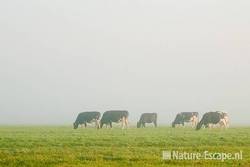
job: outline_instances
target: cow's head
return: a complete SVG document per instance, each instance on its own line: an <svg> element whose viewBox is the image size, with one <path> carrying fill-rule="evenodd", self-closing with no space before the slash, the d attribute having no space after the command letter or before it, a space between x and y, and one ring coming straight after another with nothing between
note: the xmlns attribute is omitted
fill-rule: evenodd
<svg viewBox="0 0 250 167"><path fill-rule="evenodd" d="M137 128L140 128L141 127L141 123L139 122L137 122Z"/></svg>
<svg viewBox="0 0 250 167"><path fill-rule="evenodd" d="M78 128L78 124L76 122L74 123L73 124L74 129L77 129Z"/></svg>
<svg viewBox="0 0 250 167"><path fill-rule="evenodd" d="M201 129L203 122L201 121L197 124L196 129L197 130ZM205 124L205 126L206 126L206 125Z"/></svg>

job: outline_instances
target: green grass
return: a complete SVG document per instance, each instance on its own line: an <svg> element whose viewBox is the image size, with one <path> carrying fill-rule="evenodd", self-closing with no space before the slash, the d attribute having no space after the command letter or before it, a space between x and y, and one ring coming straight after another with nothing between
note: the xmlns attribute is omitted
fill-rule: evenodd
<svg viewBox="0 0 250 167"><path fill-rule="evenodd" d="M122 130L118 128L97 130L93 128L81 128L73 131L72 127L54 126L0 126L0 166L66 166L132 166L138 166L142 167L147 166L246 166L250 166L250 128L245 127L230 128L225 130L217 129L204 129L197 131L190 128L177 128L173 129L169 127L149 128L140 129L132 128ZM162 151L171 150L191 152L202 152L206 150L213 152L219 152L234 153L243 150L243 160L226 160L222 162L218 160L162 160Z"/></svg>

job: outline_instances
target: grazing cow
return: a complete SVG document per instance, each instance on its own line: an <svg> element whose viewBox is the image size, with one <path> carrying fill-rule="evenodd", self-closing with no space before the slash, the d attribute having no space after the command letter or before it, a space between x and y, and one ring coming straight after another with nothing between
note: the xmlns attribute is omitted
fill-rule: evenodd
<svg viewBox="0 0 250 167"><path fill-rule="evenodd" d="M99 121L101 115L100 112L92 111L88 111L90 112L85 112L79 113L76 119L76 120L73 125L75 130L76 129L77 129L79 125L85 124L83 125L86 127L87 127L87 123L91 123L91 122L95 121L96 126L98 127L99 125L98 121Z"/></svg>
<svg viewBox="0 0 250 167"><path fill-rule="evenodd" d="M177 114L175 119L172 123L172 127L174 127L178 124L182 124L184 127L184 123L187 122L191 122L193 127L195 127L197 125L198 121L198 114L199 116L198 112L182 112Z"/></svg>
<svg viewBox="0 0 250 167"><path fill-rule="evenodd" d="M144 127L145 127L145 123L153 123L156 128L157 126L157 113L143 113L140 118L140 119L137 123L137 128Z"/></svg>
<svg viewBox="0 0 250 167"><path fill-rule="evenodd" d="M101 119L100 124L100 128L102 128L104 124L109 125L110 125L110 128L112 128L112 122L117 122L115 123L122 122L122 128L123 130L125 126L126 128L128 124L128 120L129 112L125 110L110 110L112 111L108 111L104 112L104 113Z"/></svg>
<svg viewBox="0 0 250 167"><path fill-rule="evenodd" d="M204 114L200 122L197 124L196 129L197 130L199 130L202 126L203 124L205 127L206 128L211 127L211 123L213 125L219 124L223 124L225 123L224 116L225 118L225 114L221 112L208 112Z"/></svg>

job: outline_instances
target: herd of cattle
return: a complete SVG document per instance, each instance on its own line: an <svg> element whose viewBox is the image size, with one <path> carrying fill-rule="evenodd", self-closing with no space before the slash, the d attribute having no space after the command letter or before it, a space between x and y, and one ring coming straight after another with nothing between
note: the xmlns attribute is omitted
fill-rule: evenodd
<svg viewBox="0 0 250 167"><path fill-rule="evenodd" d="M218 111L214 111L216 112L209 112L205 113L200 121L199 120L199 116L198 112L182 112L177 114L173 122L172 121L172 126L173 128L177 126L183 126L188 123L189 124L197 130L201 129L204 125L205 128L216 127L216 126L221 127L225 127L225 128L229 126L229 118L227 113ZM111 110L109 111L104 112L103 116L101 118L101 113L96 111L83 112L79 114L78 115L73 125L75 130L76 129L77 129L79 125L87 127L87 123L91 123L95 122L95 125L98 129L103 127L103 125L110 126L110 128L112 128L112 124L113 122L117 123L121 122L122 124L122 129L128 127L128 120L129 112L125 110ZM153 123L156 128L157 126L157 113L143 113L137 123L137 128L144 127L146 123Z"/></svg>

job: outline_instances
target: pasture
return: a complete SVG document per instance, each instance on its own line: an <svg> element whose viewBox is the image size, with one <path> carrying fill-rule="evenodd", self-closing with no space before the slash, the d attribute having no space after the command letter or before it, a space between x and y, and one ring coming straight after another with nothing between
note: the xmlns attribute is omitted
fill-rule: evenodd
<svg viewBox="0 0 250 167"><path fill-rule="evenodd" d="M93 128L79 128L75 130L70 126L0 126L0 166L56 166L60 167L67 166L86 166L90 167L103 166L136 166L140 167L153 166L246 166L250 166L250 127L237 127L224 130L218 129L202 129L199 131L189 128L177 128L163 127L155 128L151 127L138 129L133 127L123 130L117 127L110 129L103 129L97 130ZM205 151L233 153L243 151L243 160L226 160L223 162L219 160L162 160L162 151L165 150L171 150L191 152L201 152Z"/></svg>

